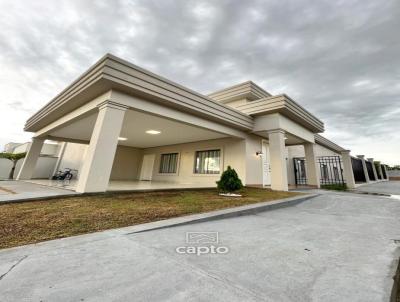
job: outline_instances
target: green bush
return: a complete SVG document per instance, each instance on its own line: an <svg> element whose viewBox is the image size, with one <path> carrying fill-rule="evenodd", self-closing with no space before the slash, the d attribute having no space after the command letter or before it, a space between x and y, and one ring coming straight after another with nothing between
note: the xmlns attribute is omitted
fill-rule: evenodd
<svg viewBox="0 0 400 302"><path fill-rule="evenodd" d="M321 189L333 190L340 191L346 191L347 189L347 185L345 184L330 184L328 185L321 185Z"/></svg>
<svg viewBox="0 0 400 302"><path fill-rule="evenodd" d="M239 190L244 187L243 186L242 182L239 178L235 170L228 166L226 170L222 173L220 180L216 182L217 184L218 189L223 192L233 192Z"/></svg>

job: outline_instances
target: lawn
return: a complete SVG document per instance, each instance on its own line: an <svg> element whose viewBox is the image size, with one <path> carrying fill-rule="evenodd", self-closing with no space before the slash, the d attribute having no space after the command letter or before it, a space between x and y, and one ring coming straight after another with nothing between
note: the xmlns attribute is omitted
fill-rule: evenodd
<svg viewBox="0 0 400 302"><path fill-rule="evenodd" d="M217 191L212 189L192 191L171 191L140 193L128 193L93 195L86 196L62 198L50 200L0 205L0 248L6 248L92 232L144 223L186 215L205 212L232 207L295 196L300 193L288 192L278 192L255 188L245 188L241 191L242 197L223 197L218 195Z"/></svg>

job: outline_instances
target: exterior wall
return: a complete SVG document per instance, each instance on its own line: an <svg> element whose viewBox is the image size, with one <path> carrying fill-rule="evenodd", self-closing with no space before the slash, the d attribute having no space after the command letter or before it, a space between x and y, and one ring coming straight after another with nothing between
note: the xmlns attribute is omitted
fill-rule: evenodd
<svg viewBox="0 0 400 302"><path fill-rule="evenodd" d="M255 136L249 136L246 140L246 184L251 185L262 185L263 181L263 177L262 175L263 171L262 162L262 157L255 153L262 151L262 138Z"/></svg>
<svg viewBox="0 0 400 302"><path fill-rule="evenodd" d="M32 178L49 178L52 174L58 157L44 156L40 156L36 165ZM12 166L12 161L5 159L0 159L0 179L7 179ZM18 174L24 159L18 161L14 175L14 179Z"/></svg>
<svg viewBox="0 0 400 302"><path fill-rule="evenodd" d="M57 170L63 170L67 168L78 170L78 173L77 178L79 178L79 175L81 168L83 162L85 157L88 145L83 144L71 143L67 143L64 152L57 168Z"/></svg>
<svg viewBox="0 0 400 302"><path fill-rule="evenodd" d="M245 140L232 138L228 138L224 139L220 139L196 142L192 143L175 145L144 149L143 154L156 154L152 180L157 181L169 182L190 183L201 183L206 185L215 186L217 180L219 180L221 174L195 174L194 172L195 152L198 151L216 149L221 149L221 171L225 170L229 165L236 170L243 183L246 183L245 151ZM178 169L176 174L160 174L159 170L161 155L164 153L179 153L178 160Z"/></svg>
<svg viewBox="0 0 400 302"><path fill-rule="evenodd" d="M50 155L55 156L58 152L59 148L59 144L53 144L45 143L42 148L41 153L43 155ZM21 144L13 149L13 153L20 153L27 152L31 144L30 142L26 142L28 143Z"/></svg>
<svg viewBox="0 0 400 302"><path fill-rule="evenodd" d="M112 180L135 180L139 178L141 163L143 155L143 150L141 149L123 146L118 146L115 157L110 178Z"/></svg>

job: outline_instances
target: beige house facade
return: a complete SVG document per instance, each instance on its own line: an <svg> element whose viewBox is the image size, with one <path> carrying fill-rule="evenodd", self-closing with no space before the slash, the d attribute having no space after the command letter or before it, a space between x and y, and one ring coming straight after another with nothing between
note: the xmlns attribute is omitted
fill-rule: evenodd
<svg viewBox="0 0 400 302"><path fill-rule="evenodd" d="M296 182L294 170L298 162L307 175L306 185L319 187L325 171L319 158L338 157L340 162L338 170L349 187L355 187L350 152L319 135L324 131L324 123L286 95L273 96L252 82L242 83L205 96L112 55L107 54L80 77L35 114L26 122L25 130L34 133L32 143L18 175L19 180L28 180L33 178L39 156L45 140L60 141L60 154L54 169L72 168L77 171L73 189L78 192L104 192L112 189L113 182L125 182L121 189L128 190L138 188L137 183L155 184L168 184L176 188L201 187L214 187L222 172L229 166L235 169L244 184L269 187L274 190L286 190Z"/></svg>

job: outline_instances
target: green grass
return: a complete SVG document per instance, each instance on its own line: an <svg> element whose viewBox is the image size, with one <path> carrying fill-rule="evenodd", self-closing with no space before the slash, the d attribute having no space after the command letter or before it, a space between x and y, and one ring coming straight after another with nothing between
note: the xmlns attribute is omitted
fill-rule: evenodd
<svg viewBox="0 0 400 302"><path fill-rule="evenodd" d="M343 191L347 191L347 185L345 184L330 184L328 185L321 185L321 188L324 189L328 190Z"/></svg>
<svg viewBox="0 0 400 302"><path fill-rule="evenodd" d="M233 207L265 201L270 201L294 196L300 194L292 192L279 192L256 188L245 188L240 191L243 196L239 198L235 197L225 197L219 196L217 190L177 191L165 191L161 192L106 194L64 198L22 203L0 205L0 248L5 248L59 238L94 232L109 229L156 221L175 217Z"/></svg>

